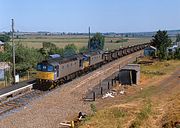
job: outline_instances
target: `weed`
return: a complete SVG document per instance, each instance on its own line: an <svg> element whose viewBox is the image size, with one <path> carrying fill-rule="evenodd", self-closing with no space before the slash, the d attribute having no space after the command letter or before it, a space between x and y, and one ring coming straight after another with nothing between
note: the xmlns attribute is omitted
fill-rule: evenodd
<svg viewBox="0 0 180 128"><path fill-rule="evenodd" d="M91 103L93 104L90 104L91 110L93 113L96 113L97 111L95 104Z"/></svg>
<svg viewBox="0 0 180 128"><path fill-rule="evenodd" d="M126 115L125 111L121 110L118 108L119 109L115 108L111 111L113 115L115 118L121 118L125 116Z"/></svg>

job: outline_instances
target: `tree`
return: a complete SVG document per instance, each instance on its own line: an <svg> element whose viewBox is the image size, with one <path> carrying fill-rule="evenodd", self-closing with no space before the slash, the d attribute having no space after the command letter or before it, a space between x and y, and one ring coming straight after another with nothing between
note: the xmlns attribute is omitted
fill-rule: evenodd
<svg viewBox="0 0 180 128"><path fill-rule="evenodd" d="M180 61L180 48L177 48L174 54L174 59L179 59Z"/></svg>
<svg viewBox="0 0 180 128"><path fill-rule="evenodd" d="M52 49L52 48L56 48L56 45L50 42L43 42L43 48Z"/></svg>
<svg viewBox="0 0 180 128"><path fill-rule="evenodd" d="M60 54L60 56L64 56L64 49L62 48L56 48L58 47L51 49L50 48L49 55L56 54Z"/></svg>
<svg viewBox="0 0 180 128"><path fill-rule="evenodd" d="M4 46L4 52L1 52L0 55L0 61L7 62L11 62L12 58L12 47L13 46L9 45L9 43L5 43Z"/></svg>
<svg viewBox="0 0 180 128"><path fill-rule="evenodd" d="M29 48L24 46L20 43L16 43L15 48L16 57L15 55L16 65L16 72L20 74L21 75L20 73L25 72L27 71L25 70L31 69L36 67L36 64L44 59L43 55L39 52L38 51L38 50L33 48ZM0 53L0 61L7 62L12 62L12 46L8 44L10 43L5 43L5 51Z"/></svg>
<svg viewBox="0 0 180 128"><path fill-rule="evenodd" d="M29 48L24 46L20 43L17 43L15 48L16 56L16 70L18 71L22 70L25 71L29 69L34 68L38 62L44 59L44 58L40 52L38 52L38 50L33 48Z"/></svg>
<svg viewBox="0 0 180 128"><path fill-rule="evenodd" d="M170 38L168 36L167 31L161 31L159 30L154 37L151 42L152 42L152 45L156 47L158 51L158 53L157 53L159 58L162 59L166 59L167 57L167 47L169 47L170 46L172 42Z"/></svg>
<svg viewBox="0 0 180 128"><path fill-rule="evenodd" d="M0 35L0 41L5 42L9 42L10 41L10 37L8 35L4 34L2 35Z"/></svg>
<svg viewBox="0 0 180 128"><path fill-rule="evenodd" d="M88 48L84 46L79 49L79 53L83 53L88 51Z"/></svg>
<svg viewBox="0 0 180 128"><path fill-rule="evenodd" d="M89 46L89 50L103 50L104 48L104 43L105 41L104 36L101 35L103 34L97 33L90 39L88 46Z"/></svg>
<svg viewBox="0 0 180 128"><path fill-rule="evenodd" d="M64 51L64 56L70 56L76 54L78 49L77 48L74 44L69 44L65 46Z"/></svg>
<svg viewBox="0 0 180 128"><path fill-rule="evenodd" d="M179 32L176 36L176 42L180 42L180 34Z"/></svg>
<svg viewBox="0 0 180 128"><path fill-rule="evenodd" d="M56 47L56 45L50 42L43 42L42 46L43 44L43 47L39 49L39 52L46 58L48 58L49 55L54 54L59 54L59 53L63 54L63 50Z"/></svg>

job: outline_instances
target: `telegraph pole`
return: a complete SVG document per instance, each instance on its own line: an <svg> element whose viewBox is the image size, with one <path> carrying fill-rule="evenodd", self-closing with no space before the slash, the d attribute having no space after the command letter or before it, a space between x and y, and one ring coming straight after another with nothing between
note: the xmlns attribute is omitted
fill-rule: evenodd
<svg viewBox="0 0 180 128"><path fill-rule="evenodd" d="M13 61L13 82L15 85L15 78L16 74L15 67L15 50L14 37L14 19L12 19L12 47Z"/></svg>
<svg viewBox="0 0 180 128"><path fill-rule="evenodd" d="M89 38L88 45L88 49L90 49L90 26L89 28Z"/></svg>

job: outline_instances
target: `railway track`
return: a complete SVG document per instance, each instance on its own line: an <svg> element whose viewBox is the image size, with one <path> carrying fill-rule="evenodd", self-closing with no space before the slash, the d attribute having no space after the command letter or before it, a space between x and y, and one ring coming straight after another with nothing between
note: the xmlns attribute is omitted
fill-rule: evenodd
<svg viewBox="0 0 180 128"><path fill-rule="evenodd" d="M30 101L43 95L44 93L45 95L45 92L38 90L32 90L28 92L26 92L26 93L13 98L8 100L1 103L0 104L0 116L4 115L2 114L7 114L5 113L12 111L10 110L14 110L23 106L27 105Z"/></svg>

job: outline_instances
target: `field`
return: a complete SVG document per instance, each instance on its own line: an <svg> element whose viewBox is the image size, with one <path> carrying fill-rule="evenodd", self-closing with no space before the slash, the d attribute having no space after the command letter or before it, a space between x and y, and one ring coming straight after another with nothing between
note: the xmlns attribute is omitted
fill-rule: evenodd
<svg viewBox="0 0 180 128"><path fill-rule="evenodd" d="M19 42L23 44L24 46L36 48L42 48L42 43L45 42L51 42L55 44L60 48L64 48L67 44L74 44L79 48L84 47L82 46L87 46L88 38L88 36L76 36L70 35L72 36L26 36L15 40L16 43ZM123 40L119 37L105 37L105 50L115 49L121 47L123 47L131 45L140 44L150 42L151 38L127 38L127 40L123 38Z"/></svg>

